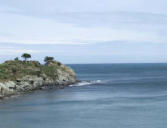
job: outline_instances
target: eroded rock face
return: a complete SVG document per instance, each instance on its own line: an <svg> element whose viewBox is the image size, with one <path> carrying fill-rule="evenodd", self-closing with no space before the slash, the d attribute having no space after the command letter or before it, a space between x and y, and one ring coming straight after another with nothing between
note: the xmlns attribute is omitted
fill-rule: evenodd
<svg viewBox="0 0 167 128"><path fill-rule="evenodd" d="M32 69L31 67L28 67L32 70L38 70L39 73L34 75L29 75L27 74L23 76L20 78L16 78L16 80L11 80L4 82L0 82L0 98L5 96L9 96L20 92L27 92L33 90L39 89L45 86L56 86L60 87L69 85L74 83L77 82L76 76L74 71L71 68L64 65L60 63L57 63L57 61L53 61L44 66L43 68L42 66L37 68ZM47 71L48 69L48 73Z"/></svg>
<svg viewBox="0 0 167 128"><path fill-rule="evenodd" d="M12 81L7 81L9 82L1 83L0 84L0 97L4 96L8 96L16 93L15 88L16 88L16 84Z"/></svg>

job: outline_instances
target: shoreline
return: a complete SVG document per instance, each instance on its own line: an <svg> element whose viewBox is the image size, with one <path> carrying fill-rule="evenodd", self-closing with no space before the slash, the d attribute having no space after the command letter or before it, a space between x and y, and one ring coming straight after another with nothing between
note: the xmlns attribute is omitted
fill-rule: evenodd
<svg viewBox="0 0 167 128"><path fill-rule="evenodd" d="M54 90L59 89L63 89L67 87L70 87L70 85L76 84L82 81L78 80L77 81L73 83L63 84L59 85L61 84L57 85L59 84L54 85L56 84L44 85L42 85L42 86L35 89L30 90L26 91L18 92L14 92L13 94L5 95L0 95L0 101L2 101L6 99L12 98L13 97L22 95L31 93L37 91L41 90L45 90L56 89Z"/></svg>
<svg viewBox="0 0 167 128"><path fill-rule="evenodd" d="M73 69L55 60L47 61L45 65L40 64L38 61L27 61L13 60L9 60L11 61L7 61L2 64L0 64L0 99L2 99L5 97L9 97L17 94L31 91L54 86L58 88L64 88L70 85L70 84L74 84L78 82L80 80L77 80L76 75Z"/></svg>

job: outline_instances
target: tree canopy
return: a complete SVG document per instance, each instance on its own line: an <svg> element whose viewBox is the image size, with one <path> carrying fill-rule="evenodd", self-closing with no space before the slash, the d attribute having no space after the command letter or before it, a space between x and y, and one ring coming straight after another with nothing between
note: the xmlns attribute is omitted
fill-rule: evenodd
<svg viewBox="0 0 167 128"><path fill-rule="evenodd" d="M44 58L44 62L46 62L46 63L50 61L53 61L54 59L54 57L45 56L47 57Z"/></svg>
<svg viewBox="0 0 167 128"><path fill-rule="evenodd" d="M24 59L26 62L28 58L31 58L31 55L27 53L24 53L24 55L23 53L21 57L24 58Z"/></svg>

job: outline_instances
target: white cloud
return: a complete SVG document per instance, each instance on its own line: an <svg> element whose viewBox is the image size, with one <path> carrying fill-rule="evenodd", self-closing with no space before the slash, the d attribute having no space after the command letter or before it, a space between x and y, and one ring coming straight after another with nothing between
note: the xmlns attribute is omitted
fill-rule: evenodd
<svg viewBox="0 0 167 128"><path fill-rule="evenodd" d="M165 54L163 47L167 40L165 33L167 33L167 10L166 6L167 2L164 0L127 0L123 1L121 0L114 1L116 0L83 0L85 1L77 0L31 0L26 1L24 0L9 0L5 1L0 1L0 48L1 48L0 55L7 55L11 56L20 54L26 52L41 55L45 55L41 53L50 53L50 55L58 55L62 57L62 53L65 59L76 58L80 61L85 54L90 57L100 56L104 58L108 55L108 57L113 55L121 57L125 55L135 58L135 54L139 56L142 53L134 50L141 42L140 51L149 43L151 45L143 54L152 56L158 52ZM107 42L107 45L118 43L113 41L120 41L123 47L119 46L115 46L115 48L106 46L97 48L98 44L104 45L103 42ZM123 42L130 42L136 45L129 44L127 48L125 43ZM152 47L154 44L162 46L162 47ZM64 44L58 50L58 44ZM17 47L7 47L11 45L11 46L15 45ZM89 46L93 45L89 50ZM51 48L55 45L55 49ZM110 54L107 53L112 50ZM94 59L98 61L98 58ZM64 47L66 46L71 48Z"/></svg>
<svg viewBox="0 0 167 128"><path fill-rule="evenodd" d="M10 47L6 46L7 47L2 47L0 46L1 51L0 49L0 55L16 55L24 53L35 53L48 52L44 50L35 50L27 49L23 48L25 49L22 48L22 49L14 47Z"/></svg>
<svg viewBox="0 0 167 128"><path fill-rule="evenodd" d="M64 22L60 23L60 21L47 19L41 19L33 17L29 17L15 14L0 14L0 16L2 19L0 22L0 26L1 28L0 33L8 33L6 34L0 34L0 42L15 43L22 44L84 44L98 42L112 41L119 40L139 42L147 42L162 43L166 43L167 38L166 36L162 36L161 31L165 32L167 31L166 22L161 23L162 19L166 21L166 16L147 14L147 15L136 13L141 15L138 17L131 15L134 13L109 13L104 16L100 13L101 14L96 13L96 17L94 14L89 15L84 18L77 15L73 17L73 23ZM158 20L153 17L161 18ZM68 16L67 19L63 19L68 22ZM111 16L113 18L107 18ZM104 20L100 20L101 17ZM75 25L79 23L81 25ZM88 25L90 27L84 27Z"/></svg>
<svg viewBox="0 0 167 128"><path fill-rule="evenodd" d="M118 1L112 0L83 0L38 0L14 0L9 0L7 1L1 1L1 6L8 6L12 8L16 8L22 10L27 10L31 11L35 13L40 12L44 13L45 12L91 12L89 11L96 12L102 12L121 11L133 11L161 13L166 13L166 7L167 1L165 0L123 0L116 0Z"/></svg>

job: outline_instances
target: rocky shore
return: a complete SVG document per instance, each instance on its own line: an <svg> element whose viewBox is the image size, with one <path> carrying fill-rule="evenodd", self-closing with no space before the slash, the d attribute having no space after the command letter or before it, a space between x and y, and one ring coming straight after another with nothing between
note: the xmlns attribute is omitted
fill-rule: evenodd
<svg viewBox="0 0 167 128"><path fill-rule="evenodd" d="M59 87L61 88L77 82L76 75L74 71L69 67L56 61L50 61L45 64L46 65L42 65L37 61L23 61L15 60L13 61L6 61L5 63L1 64L0 65L0 98L2 98L13 95L21 93L44 88L50 86L54 86Z"/></svg>

